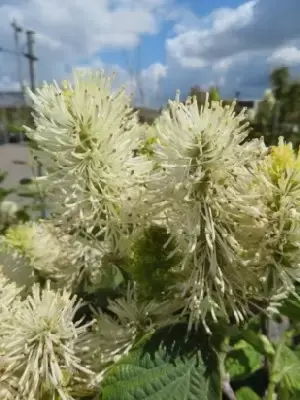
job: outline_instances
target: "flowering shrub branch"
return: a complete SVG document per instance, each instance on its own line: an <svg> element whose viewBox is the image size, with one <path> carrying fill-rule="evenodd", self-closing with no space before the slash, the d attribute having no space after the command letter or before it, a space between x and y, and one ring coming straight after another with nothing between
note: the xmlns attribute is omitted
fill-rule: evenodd
<svg viewBox="0 0 300 400"><path fill-rule="evenodd" d="M300 276L300 157L281 138L276 148L268 149L262 140L247 141L249 131L244 110L237 116L233 106L207 100L199 112L196 99L190 98L183 104L177 96L151 127L140 126L124 88L114 93L111 88L112 80L101 73L76 74L72 83L45 85L35 93L30 93L33 104L35 128L27 128L27 134L34 144L32 153L43 165L45 176L40 178L52 211L50 220L18 224L8 229L0 244L7 260L1 270L0 353L2 375L0 381L1 399L54 399L71 400L96 396L104 400L141 399L198 399L201 393L208 400L219 400L222 390L228 398L246 399L241 391L234 392L234 378L249 375L261 368L264 357L273 374L267 392L268 400L278 391L289 393L299 389L285 372L274 381L282 351L288 352L285 339L278 345L272 342L267 331L260 332L259 321L263 319L265 329L292 302L299 315L289 321L295 331L300 320L300 301L297 293ZM237 355L242 353L252 358L246 371Z"/></svg>

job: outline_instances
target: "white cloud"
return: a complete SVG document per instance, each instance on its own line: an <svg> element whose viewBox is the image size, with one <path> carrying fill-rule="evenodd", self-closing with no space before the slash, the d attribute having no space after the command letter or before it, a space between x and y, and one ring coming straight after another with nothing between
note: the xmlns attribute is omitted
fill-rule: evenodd
<svg viewBox="0 0 300 400"><path fill-rule="evenodd" d="M204 17L190 18L176 25L174 31L173 36L166 41L166 47L169 70L169 75L176 75L178 86L187 88L195 84L205 87L213 82L223 88L223 94L232 96L235 90L240 90L245 97L259 97L268 83L268 77L270 69L283 62L288 66L299 65L300 49L300 26L297 19L300 14L300 0L294 0L277 1L271 0L251 0L235 8L221 8ZM192 21L191 26L188 21ZM174 85L174 79L171 84Z"/></svg>
<svg viewBox="0 0 300 400"><path fill-rule="evenodd" d="M220 60L223 58L227 58L232 55L232 51L222 55L222 52L215 56L214 53L214 48L219 46L220 39L224 42L224 34L226 39L226 48L230 45L233 50L237 37L232 36L232 31L243 28L252 22L254 10L257 1L250 1L234 9L226 8L221 8L214 11L208 16L198 20L196 24L191 28L188 24L181 25L179 33L172 38L167 40L166 45L167 50L170 56L177 60L182 66L194 68L200 68L209 64L212 59Z"/></svg>
<svg viewBox="0 0 300 400"><path fill-rule="evenodd" d="M209 16L199 20L198 29L186 27L185 31L175 36L167 41L167 51L176 58L180 57L179 62L187 63L191 60L197 59L203 63L207 63L215 61L247 51L253 52L273 50L278 47L289 41L299 38L300 32L300 28L297 22L298 16L300 12L300 2L297 0L287 0L284 2L277 2L275 7L273 0L257 0L253 1L249 1L234 9L225 8L214 11Z"/></svg>
<svg viewBox="0 0 300 400"><path fill-rule="evenodd" d="M278 65L279 64L287 64L291 66L294 65L300 65L300 48L298 48L294 46L289 46L281 48L280 48L274 51L274 53L270 56L268 61L272 64Z"/></svg>
<svg viewBox="0 0 300 400"><path fill-rule="evenodd" d="M39 59L37 66L37 80L64 79L75 67L100 67L110 71L117 70L116 84L129 83L129 88L136 91L136 102L153 105L174 96L176 89L181 89L184 95L192 85L198 84L204 88L214 85L221 87L224 96L233 96L236 90L241 91L241 97L254 98L260 96L268 85L268 76L271 68L281 63L300 69L300 26L297 19L300 14L300 0L250 0L235 8L218 8L205 17L196 15L179 0L0 0L0 16L2 23L0 29L0 45L10 48L14 47L12 31L9 23L14 17L23 27L36 30L36 49ZM138 73L123 69L117 65L107 65L100 60L101 50L110 50L133 51L138 47L143 35L156 35L166 20L173 23L165 44L166 56L164 61L158 60ZM17 87L17 72L15 56L0 53L0 88ZM24 63L23 70L24 76L28 77L28 66Z"/></svg>
<svg viewBox="0 0 300 400"><path fill-rule="evenodd" d="M62 79L72 67L80 64L82 60L94 59L101 50L107 50L122 49L126 51L135 48L144 34L151 35L157 33L163 20L167 18L168 6L173 0L115 0L21 0L12 2L12 0L0 0L0 18L2 22L0 29L0 44L10 49L14 48L13 36L10 23L14 18L22 26L36 31L36 50L39 60L36 65L37 81L43 80ZM8 76L12 87L16 87L18 79L15 56L0 52L0 77ZM28 69L27 60L23 59L23 76L28 76ZM24 46L25 34L22 41ZM8 86L3 81L2 85Z"/></svg>
<svg viewBox="0 0 300 400"><path fill-rule="evenodd" d="M254 0L255 1L249 1L236 8L237 9L223 8L219 9L212 13L210 17L212 20L212 28L216 33L220 33L225 32L231 29L235 29L243 27L250 23L253 17L253 11L254 7L258 1Z"/></svg>

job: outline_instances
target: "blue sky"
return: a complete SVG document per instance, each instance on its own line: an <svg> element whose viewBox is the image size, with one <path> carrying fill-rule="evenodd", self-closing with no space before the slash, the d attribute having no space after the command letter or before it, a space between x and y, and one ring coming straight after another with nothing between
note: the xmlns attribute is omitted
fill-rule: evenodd
<svg viewBox="0 0 300 400"><path fill-rule="evenodd" d="M80 68L102 68L108 72L117 71L116 85L125 84L135 93L136 104L158 107L174 96L176 89L180 89L184 98L191 86L196 85L206 89L213 85L218 86L223 97L232 97L237 89L241 92L241 97L248 99L260 98L269 84L268 77L271 70L280 65L288 65L296 75L300 70L300 26L298 20L300 13L300 0L295 0L107 0L0 0L0 19L7 22L0 25L0 45L14 49L14 44L10 21L14 18L23 28L36 30L36 51L39 58L36 68L38 82L55 80L60 81L70 76L71 71ZM19 86L15 57L0 53L0 90L17 90ZM28 82L28 66L23 63L22 79Z"/></svg>
<svg viewBox="0 0 300 400"><path fill-rule="evenodd" d="M171 21L167 21L162 24L160 31L155 35L145 35L141 36L141 42L139 46L139 50L136 52L134 57L141 68L145 68L153 63L158 61L164 63L165 63L166 54L165 49L165 42L167 38L172 36L173 23ZM236 7L244 3L244 1L240 0L179 0L178 4L184 4L187 9L197 16L207 16L215 9L227 7ZM128 61L124 55L124 51L100 51L99 55L104 62L108 64L118 64L124 68L128 68Z"/></svg>

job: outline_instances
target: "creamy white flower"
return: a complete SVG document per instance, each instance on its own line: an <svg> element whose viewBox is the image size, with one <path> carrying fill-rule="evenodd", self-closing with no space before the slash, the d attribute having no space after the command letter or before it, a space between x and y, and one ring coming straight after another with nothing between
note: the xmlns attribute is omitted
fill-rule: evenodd
<svg viewBox="0 0 300 400"><path fill-rule="evenodd" d="M110 274L112 266L115 262L120 260L120 255L114 253L110 243L99 241L95 241L91 235L81 236L75 234L71 235L65 232L61 228L54 226L49 220L16 225L8 230L2 241L3 256L5 261L3 268L4 275L23 288L23 293L30 292L33 282L38 282L40 278L51 280L51 288L58 288L65 287L75 292L80 285L83 290L91 292L103 284L103 279Z"/></svg>
<svg viewBox="0 0 300 400"><path fill-rule="evenodd" d="M259 170L264 172L264 180L256 180L261 190L261 198L264 202L268 221L267 228L257 247L257 252L258 256L255 260L265 283L266 290L271 296L275 296L279 292L283 292L288 293L294 290L295 281L300 282L300 187L300 154L295 152L291 143L286 144L281 136L277 146L273 146L270 153L259 166Z"/></svg>
<svg viewBox="0 0 300 400"><path fill-rule="evenodd" d="M12 270L14 269L23 275L27 272L29 282L28 284L32 283L37 272L40 277L53 280L57 285L71 288L80 274L80 266L73 262L73 253L71 237L62 233L60 229L56 228L52 224L40 221L17 225L10 228L5 235L3 244L7 251L11 251L16 261L12 266Z"/></svg>
<svg viewBox="0 0 300 400"><path fill-rule="evenodd" d="M256 117L256 110L254 109L248 109L246 114L247 118L250 122L254 122Z"/></svg>
<svg viewBox="0 0 300 400"><path fill-rule="evenodd" d="M53 396L56 392L63 400L69 400L74 398L68 394L67 385L70 378L78 373L92 375L91 371L82 364L80 359L76 355L76 341L87 332L89 324L82 324L81 321L74 322L75 315L80 306L75 297L71 297L67 291L57 292L52 291L48 284L42 290L38 284L34 286L32 292L11 314L11 318L1 322L1 346L6 356L17 360L16 373L20 378L18 384L21 391L28 398L40 398L46 389Z"/></svg>
<svg viewBox="0 0 300 400"><path fill-rule="evenodd" d="M272 89L269 88L265 90L264 95L264 100L268 102L270 105L274 105L276 103L276 99L272 90Z"/></svg>
<svg viewBox="0 0 300 400"><path fill-rule="evenodd" d="M0 266L0 340L0 398L4 400L23 400L23 397L18 385L19 376L15 372L18 365L18 359L13 355L6 354L4 341L5 333L5 328L2 332L1 327L6 324L10 324L11 317L16 311L21 304L20 295L22 291L22 287L18 287L15 283L9 280L5 274L3 274L3 266ZM13 335L12 330L9 335Z"/></svg>
<svg viewBox="0 0 300 400"><path fill-rule="evenodd" d="M24 398L20 392L18 382L19 377L14 374L14 370L13 368L15 364L13 360L4 355L0 355L0 398L3 400L23 400Z"/></svg>
<svg viewBox="0 0 300 400"><path fill-rule="evenodd" d="M14 283L21 291L23 297L30 291L33 284L36 280L32 269L26 260L22 257L12 253L5 244L5 248L1 249L1 258L3 265L0 266L1 272L9 281Z"/></svg>
<svg viewBox="0 0 300 400"><path fill-rule="evenodd" d="M12 201L6 200L5 200L0 203L0 213L3 214L10 216L8 217L13 217L15 214L19 209L19 208L18 204Z"/></svg>
<svg viewBox="0 0 300 400"><path fill-rule="evenodd" d="M4 267L0 264L0 314L5 311L9 309L12 304L19 296L22 291L22 287L16 285L16 283L10 280L3 272ZM1 331L0 334L1 336Z"/></svg>
<svg viewBox="0 0 300 400"><path fill-rule="evenodd" d="M247 272L242 266L247 238L257 229L255 224L264 216L260 209L258 201L258 193L251 187L253 168L252 162L262 156L263 149L260 142L244 143L248 133L244 112L235 116L234 105L224 107L218 102L206 103L199 113L196 99L189 99L185 105L177 100L169 102L169 109L164 111L155 126L159 142L156 147L155 158L161 168L160 178L149 186L149 190L155 192L165 205L165 224L178 245L178 252L183 256L182 268L185 272L185 280L179 284L186 302L191 324L210 316L217 318L216 314L220 313L224 316L233 315L239 322L246 309L247 288L255 276L249 264ZM238 227L243 222L243 237L239 236Z"/></svg>
<svg viewBox="0 0 300 400"><path fill-rule="evenodd" d="M18 204L12 201L7 200L3 200L5 201L0 202L0 223L3 227L7 224L11 224L11 223L16 221L16 214L19 209L19 208Z"/></svg>
<svg viewBox="0 0 300 400"><path fill-rule="evenodd" d="M93 72L84 74L75 74L73 87L68 83L62 90L56 85L46 85L35 94L31 93L34 104L36 129L28 129L28 136L36 142L39 148L36 154L42 162L46 174L47 186L47 195L52 195L54 211L70 224L87 227L91 232L95 226L100 230L99 235L103 235L114 243L118 241L119 231L127 228L128 223L134 223L139 215L143 197L139 190L152 167L152 162L141 157L134 157L134 151L139 147L140 131L136 115L129 106L130 100L123 89L115 93L111 93L111 78L106 78L102 73Z"/></svg>

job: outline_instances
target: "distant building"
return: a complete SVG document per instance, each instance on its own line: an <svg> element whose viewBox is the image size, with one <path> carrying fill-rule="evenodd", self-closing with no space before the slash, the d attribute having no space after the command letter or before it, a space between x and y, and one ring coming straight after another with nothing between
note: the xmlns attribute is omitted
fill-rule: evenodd
<svg viewBox="0 0 300 400"><path fill-rule="evenodd" d="M24 94L21 92L16 92L9 91L5 92L0 92L0 109L3 110L8 110L10 109L15 110L13 109L27 108L27 104L26 103Z"/></svg>
<svg viewBox="0 0 300 400"><path fill-rule="evenodd" d="M22 92L10 91L0 91L0 142L7 141L8 136L13 132L19 131L19 127L31 123L31 112L24 95Z"/></svg>

